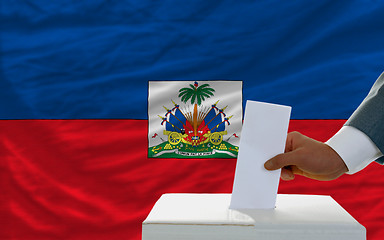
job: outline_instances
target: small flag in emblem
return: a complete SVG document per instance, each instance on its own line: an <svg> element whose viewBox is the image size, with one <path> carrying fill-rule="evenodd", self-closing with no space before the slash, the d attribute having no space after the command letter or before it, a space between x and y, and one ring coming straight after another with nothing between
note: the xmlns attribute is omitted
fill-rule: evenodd
<svg viewBox="0 0 384 240"><path fill-rule="evenodd" d="M148 107L149 125L148 138L149 142L148 155L151 158L236 158L238 153L239 138L241 133L242 119L242 81L149 81L149 88Z"/></svg>

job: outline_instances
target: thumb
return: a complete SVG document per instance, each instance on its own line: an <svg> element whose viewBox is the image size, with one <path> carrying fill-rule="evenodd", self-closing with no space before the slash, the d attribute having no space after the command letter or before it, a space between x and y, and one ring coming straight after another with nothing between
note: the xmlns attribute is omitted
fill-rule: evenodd
<svg viewBox="0 0 384 240"><path fill-rule="evenodd" d="M297 157L295 153L297 151L292 151L290 152L289 152L277 155L274 157L268 160L264 165L265 169L270 170L275 170L288 166L297 164L296 163Z"/></svg>

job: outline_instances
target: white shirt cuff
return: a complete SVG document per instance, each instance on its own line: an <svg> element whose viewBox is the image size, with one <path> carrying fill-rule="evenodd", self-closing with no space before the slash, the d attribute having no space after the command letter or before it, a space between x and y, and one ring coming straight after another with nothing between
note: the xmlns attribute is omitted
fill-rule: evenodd
<svg viewBox="0 0 384 240"><path fill-rule="evenodd" d="M366 134L355 128L350 126L344 126L332 137L325 143L336 151L343 160L348 168L347 174L353 174L361 170L375 160L383 155L381 152L368 136Z"/></svg>

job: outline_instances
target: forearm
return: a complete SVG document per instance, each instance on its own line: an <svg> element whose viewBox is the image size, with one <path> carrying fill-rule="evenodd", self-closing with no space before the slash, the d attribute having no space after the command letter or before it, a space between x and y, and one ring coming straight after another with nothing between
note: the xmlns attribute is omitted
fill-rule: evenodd
<svg viewBox="0 0 384 240"><path fill-rule="evenodd" d="M326 143L336 151L343 160L346 165L348 169L348 174L352 174L357 172L363 169L369 164L375 160L383 156L381 152L368 136L359 130L353 127L349 126L345 126L337 132L333 137L326 142Z"/></svg>
<svg viewBox="0 0 384 240"><path fill-rule="evenodd" d="M370 138L382 153L384 152L384 73L382 73L375 83L367 96L361 104L352 115L348 120L345 125L347 126L351 126L361 131Z"/></svg>

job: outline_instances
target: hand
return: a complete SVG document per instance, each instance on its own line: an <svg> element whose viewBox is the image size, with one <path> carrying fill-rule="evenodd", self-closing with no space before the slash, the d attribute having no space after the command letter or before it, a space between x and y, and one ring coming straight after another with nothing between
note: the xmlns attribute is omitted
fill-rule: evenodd
<svg viewBox="0 0 384 240"><path fill-rule="evenodd" d="M315 140L296 132L292 132L288 134L286 142L285 153L277 155L266 162L263 166L268 170L276 170L282 167L281 178L284 180L293 180L296 174L304 176L313 179L326 181L335 179L349 170L341 158L331 147L324 143Z"/></svg>

